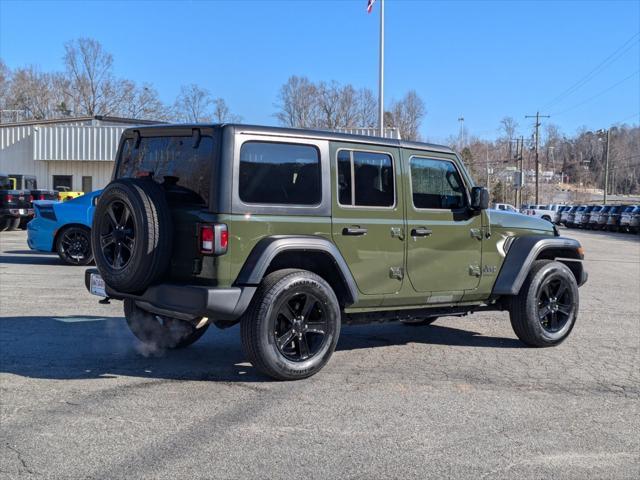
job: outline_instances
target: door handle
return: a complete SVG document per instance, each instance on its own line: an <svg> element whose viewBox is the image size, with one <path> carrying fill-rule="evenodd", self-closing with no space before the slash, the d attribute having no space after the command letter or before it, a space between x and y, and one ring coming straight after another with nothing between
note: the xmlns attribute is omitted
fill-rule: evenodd
<svg viewBox="0 0 640 480"><path fill-rule="evenodd" d="M342 231L343 236L344 235L355 236L360 236L364 235L368 232L368 228L352 227L345 227Z"/></svg>
<svg viewBox="0 0 640 480"><path fill-rule="evenodd" d="M413 228L411 231L411 236L414 237L427 237L432 235L432 231L433 230L422 227L416 227L418 228Z"/></svg>

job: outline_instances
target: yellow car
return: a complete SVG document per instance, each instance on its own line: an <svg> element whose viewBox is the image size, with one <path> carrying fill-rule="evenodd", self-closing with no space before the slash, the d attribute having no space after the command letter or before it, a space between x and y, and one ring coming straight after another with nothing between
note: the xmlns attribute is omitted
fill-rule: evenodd
<svg viewBox="0 0 640 480"><path fill-rule="evenodd" d="M71 200L80 196L84 195L84 192L71 191L67 190L66 191L66 187L55 187L56 190L58 190L58 200L62 201L63 202Z"/></svg>

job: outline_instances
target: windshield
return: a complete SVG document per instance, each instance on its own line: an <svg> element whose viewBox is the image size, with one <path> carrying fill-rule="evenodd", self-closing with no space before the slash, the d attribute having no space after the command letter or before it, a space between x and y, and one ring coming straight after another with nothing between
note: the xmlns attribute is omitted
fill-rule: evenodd
<svg viewBox="0 0 640 480"><path fill-rule="evenodd" d="M191 136L164 136L160 137L142 137L137 148L134 139L127 139L124 143L121 153L116 178L132 178L150 176L157 182L164 186L169 194L168 198L188 203L208 204L214 144L212 137L202 136L197 143Z"/></svg>

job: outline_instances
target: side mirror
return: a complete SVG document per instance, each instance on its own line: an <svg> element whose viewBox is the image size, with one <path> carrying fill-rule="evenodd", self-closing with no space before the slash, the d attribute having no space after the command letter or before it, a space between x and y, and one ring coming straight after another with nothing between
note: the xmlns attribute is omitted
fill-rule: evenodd
<svg viewBox="0 0 640 480"><path fill-rule="evenodd" d="M477 211L487 209L489 205L489 194L488 190L484 187L472 187L471 194L471 208Z"/></svg>

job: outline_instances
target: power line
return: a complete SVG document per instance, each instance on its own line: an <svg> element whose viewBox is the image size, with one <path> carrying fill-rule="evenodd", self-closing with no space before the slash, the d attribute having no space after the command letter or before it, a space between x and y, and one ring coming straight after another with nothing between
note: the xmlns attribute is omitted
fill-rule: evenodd
<svg viewBox="0 0 640 480"><path fill-rule="evenodd" d="M640 32L638 32L626 41L611 54L590 71L583 77L571 86L542 107L545 109L550 107L560 102L563 98L572 94L610 65L623 55L635 45L633 42L635 38L639 36Z"/></svg>
<svg viewBox="0 0 640 480"><path fill-rule="evenodd" d="M637 112L629 116L617 121L612 123L612 125L620 124L621 123L632 118L639 119L640 119L640 111Z"/></svg>
<svg viewBox="0 0 640 480"><path fill-rule="evenodd" d="M593 100L601 96L621 84L638 74L640 72L640 68L628 76L617 82L609 87L590 97L585 100L566 109L559 112L553 114L554 116L558 116L570 111L592 101Z"/></svg>

